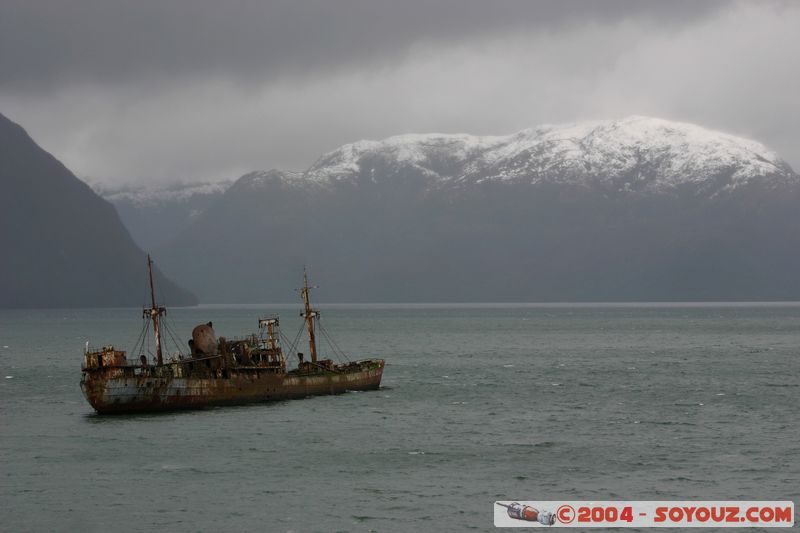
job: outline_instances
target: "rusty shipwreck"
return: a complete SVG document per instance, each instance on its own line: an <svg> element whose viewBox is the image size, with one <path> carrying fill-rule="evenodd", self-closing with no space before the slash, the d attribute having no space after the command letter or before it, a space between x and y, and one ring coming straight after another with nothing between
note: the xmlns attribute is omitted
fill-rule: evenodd
<svg viewBox="0 0 800 533"><path fill-rule="evenodd" d="M165 360L163 335L165 328L171 339L173 333L165 323L166 308L157 305L152 276L152 261L148 255L149 290L151 306L143 310L144 326L134 351L139 357L131 360L125 352L108 345L100 349L85 348L80 386L86 399L98 413L104 414L164 411L263 402L377 389L380 385L384 364L383 359L367 359L343 363L318 358L316 336L318 330L327 338L327 332L318 324L319 312L311 308L307 275L300 291L302 297L304 325L308 338L310 361L298 352L296 368L288 369L282 346L287 342L280 332L278 316L259 319L259 333L241 339L231 340L215 336L211 323L195 327L189 344L190 354L177 352ZM149 352L149 338L151 325L155 351ZM333 342L332 350L343 356ZM301 336L299 331L292 349Z"/></svg>

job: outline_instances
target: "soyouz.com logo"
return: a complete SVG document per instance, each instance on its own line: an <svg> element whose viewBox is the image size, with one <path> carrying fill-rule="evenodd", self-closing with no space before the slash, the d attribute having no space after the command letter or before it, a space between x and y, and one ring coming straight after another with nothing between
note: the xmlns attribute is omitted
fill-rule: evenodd
<svg viewBox="0 0 800 533"><path fill-rule="evenodd" d="M499 527L638 527L794 527L794 503L790 501L496 501L494 507L494 526Z"/></svg>

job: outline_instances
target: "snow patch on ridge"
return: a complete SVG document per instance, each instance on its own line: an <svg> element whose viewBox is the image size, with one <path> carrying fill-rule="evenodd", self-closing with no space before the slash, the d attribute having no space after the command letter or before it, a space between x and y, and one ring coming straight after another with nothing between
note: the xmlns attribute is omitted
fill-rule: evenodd
<svg viewBox="0 0 800 533"><path fill-rule="evenodd" d="M273 169L266 171L255 171L244 175L234 184L237 187L261 188L272 182L280 182L281 184L298 187L304 187L307 181L303 179L303 172L285 171Z"/></svg>
<svg viewBox="0 0 800 533"><path fill-rule="evenodd" d="M746 183L769 176L776 182L798 181L798 176L777 154L758 142L689 124L633 115L619 121L599 121L560 125L544 125L507 136L476 136L461 134L411 134L394 136L380 141L360 141L345 145L320 157L302 177L303 181L321 184L352 180L370 171L375 161L382 161L389 170L413 169L429 179L432 187L449 183L513 182L582 184L603 183L657 192L689 183L699 184L713 178L724 178L721 190L731 190Z"/></svg>
<svg viewBox="0 0 800 533"><path fill-rule="evenodd" d="M196 196L209 196L223 193L233 184L232 179L218 182L186 184L174 184L164 187L153 189L126 187L118 189L105 189L99 186L95 186L95 192L111 203L129 203L137 207L145 207L187 201Z"/></svg>

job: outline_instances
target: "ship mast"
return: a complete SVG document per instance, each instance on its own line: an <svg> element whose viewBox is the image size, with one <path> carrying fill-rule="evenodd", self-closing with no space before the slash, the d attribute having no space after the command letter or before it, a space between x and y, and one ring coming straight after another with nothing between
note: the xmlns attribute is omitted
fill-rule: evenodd
<svg viewBox="0 0 800 533"><path fill-rule="evenodd" d="M149 253L147 257L148 265L149 282L151 299L151 307L143 311L144 316L148 317L152 320L155 339L155 343L157 363L159 366L163 364L162 347L162 340L160 326L160 316L167 313L165 307L158 307L156 304L154 286L152 267L152 261Z"/></svg>
<svg viewBox="0 0 800 533"><path fill-rule="evenodd" d="M304 268L304 284L301 290L301 292L304 304L304 312L301 316L305 318L309 339L309 346L312 364L317 362L317 351L314 330L314 319L318 317L319 313L311 308L309 297L309 288L307 274Z"/></svg>

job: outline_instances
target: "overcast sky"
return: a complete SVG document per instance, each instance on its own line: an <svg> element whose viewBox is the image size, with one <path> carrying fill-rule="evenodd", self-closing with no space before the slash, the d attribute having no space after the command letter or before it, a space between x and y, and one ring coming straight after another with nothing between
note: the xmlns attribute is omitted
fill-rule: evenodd
<svg viewBox="0 0 800 533"><path fill-rule="evenodd" d="M647 115L690 122L759 140L782 155L799 172L800 164L800 1L691 1L373 0L264 1L248 0L95 0L4 0L0 6L0 112L24 126L35 139L81 177L95 183L202 181L235 178L250 170L276 168L302 171L324 152L354 140L414 132L462 132L478 134L507 134L536 124Z"/></svg>

